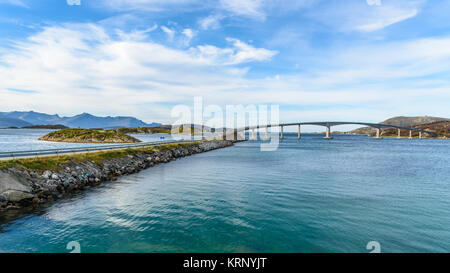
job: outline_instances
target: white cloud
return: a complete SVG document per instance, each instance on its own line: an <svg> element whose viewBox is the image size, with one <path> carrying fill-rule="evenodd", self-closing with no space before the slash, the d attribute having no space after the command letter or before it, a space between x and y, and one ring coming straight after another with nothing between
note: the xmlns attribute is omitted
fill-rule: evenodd
<svg viewBox="0 0 450 273"><path fill-rule="evenodd" d="M102 7L106 7L110 9L119 10L123 11L126 10L136 10L157 11L161 11L174 6L180 6L185 7L192 6L196 6L200 5L202 1L194 0L100 0L99 2Z"/></svg>
<svg viewBox="0 0 450 273"><path fill-rule="evenodd" d="M235 15L250 17L256 19L264 19L266 15L264 11L264 2L261 0L101 0L99 6L121 11L128 10L142 10L159 12L164 11L177 9L185 11L213 9L225 11ZM267 4L272 4L273 0L269 0Z"/></svg>
<svg viewBox="0 0 450 273"><path fill-rule="evenodd" d="M277 0L99 0L92 3L99 8L111 9L117 11L143 11L163 13L166 12L174 12L185 13L203 11L211 12L211 15L199 20L199 23L202 29L217 29L220 25L220 21L227 17L231 17L238 16L263 21L269 15L273 13L280 13L291 12L303 8L311 6L321 0L285 0L281 1Z"/></svg>
<svg viewBox="0 0 450 273"><path fill-rule="evenodd" d="M184 42L185 45L189 45L189 44L193 38L196 34L192 29L187 28L183 30L182 33L185 37Z"/></svg>
<svg viewBox="0 0 450 273"><path fill-rule="evenodd" d="M241 15L255 18L264 19L265 19L265 14L262 8L262 1L260 0L220 0L221 6L223 9L233 13L237 15Z"/></svg>
<svg viewBox="0 0 450 273"><path fill-rule="evenodd" d="M348 1L325 2L320 2L314 8L307 11L307 15L311 20L319 21L335 30L348 32L349 31L354 31L371 32L383 29L389 26L399 23L416 16L420 13L422 7L426 0L407 0L383 1L381 5L368 5L365 1L357 0L346 0Z"/></svg>
<svg viewBox="0 0 450 273"><path fill-rule="evenodd" d="M233 63L242 63L252 61L264 61L269 60L278 53L275 51L268 50L263 48L255 48L237 39L229 38L227 38L227 41L232 42L236 48L236 52Z"/></svg>
<svg viewBox="0 0 450 273"><path fill-rule="evenodd" d="M197 56L201 59L215 60L215 62L220 63L224 65L232 65L245 63L257 61L268 61L279 52L261 48L256 48L241 41L237 39L227 38L227 41L233 44L233 48L220 48L210 45L205 45L199 46L195 48L191 48L191 52Z"/></svg>
<svg viewBox="0 0 450 273"><path fill-rule="evenodd" d="M149 33L157 29L158 27L158 25L156 24L146 29L140 30L135 30L131 32L125 32L120 29L116 29L116 32L119 37L123 40L143 40L147 38Z"/></svg>
<svg viewBox="0 0 450 273"><path fill-rule="evenodd" d="M199 20L199 22L200 28L204 30L214 29L218 29L220 26L220 21L226 17L223 15L218 14L214 14Z"/></svg>
<svg viewBox="0 0 450 273"><path fill-rule="evenodd" d="M450 71L450 37L438 38L416 39L413 40L355 47L327 57L327 61L331 67L338 67L338 69L328 69L325 73L321 73L325 81L332 79L332 83L353 82L358 82L370 80L375 81L379 81L393 79L404 79L428 76L448 71ZM411 84L415 84L414 80Z"/></svg>
<svg viewBox="0 0 450 273"><path fill-rule="evenodd" d="M133 115L145 120L169 122L170 104L181 103L191 104L194 96L203 96L206 104L281 104L282 117L285 121L323 119L352 119L352 114L361 120L379 121L381 115L423 114L448 116L448 106L444 102L450 100L450 78L433 76L450 73L450 38L439 38L421 39L378 45L350 48L340 52L324 53L311 69L306 68L302 74L280 74L270 78L248 77L248 67L242 68L243 63L269 61L276 55L275 51L257 47L236 39L228 38L229 47L202 45L184 50L171 48L126 32L119 36L109 34L103 27L93 24L48 27L24 41L13 44L13 49L0 49L0 108L5 110L33 110L67 115L85 112L101 115ZM10 91L15 90L35 90L39 92L25 93ZM296 111L284 110L283 105L288 105Z"/></svg>
<svg viewBox="0 0 450 273"><path fill-rule="evenodd" d="M381 10L375 18L371 20L371 22L356 26L355 29L368 32L379 30L399 22L415 17L419 13L418 9L407 10L385 9L381 8Z"/></svg>
<svg viewBox="0 0 450 273"><path fill-rule="evenodd" d="M0 0L0 4L10 4L23 7L25 8L29 8L29 6L22 1L20 0Z"/></svg>
<svg viewBox="0 0 450 273"><path fill-rule="evenodd" d="M168 38L169 41L173 41L175 33L175 30L169 28L165 26L161 26L161 29L167 34Z"/></svg>
<svg viewBox="0 0 450 273"><path fill-rule="evenodd" d="M56 27L48 27L24 41L16 43L14 49L0 50L0 108L7 110L20 109L31 109L47 112L58 112L62 114L72 114L80 112L90 112L98 114L121 114L134 115L144 118L167 118L169 112L156 112L158 102L174 103L190 101L191 97L195 95L208 96L217 91L232 90L237 87L240 80L248 70L234 67L231 64L263 60L268 58L259 55L265 50L240 45L236 40L231 48L218 48L210 45L186 50L172 49L157 43L142 40L140 36L127 33L118 36L109 35L103 28L93 24L79 24ZM38 93L23 94L11 91L11 88L25 90L38 90ZM202 54L204 48L215 48L217 55ZM192 34L188 31L184 31L188 36ZM241 57L242 52L249 56ZM256 53L250 54L253 49Z"/></svg>

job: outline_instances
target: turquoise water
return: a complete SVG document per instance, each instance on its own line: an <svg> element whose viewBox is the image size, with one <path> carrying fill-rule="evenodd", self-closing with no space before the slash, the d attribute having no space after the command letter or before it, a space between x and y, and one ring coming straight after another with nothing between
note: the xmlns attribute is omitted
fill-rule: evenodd
<svg viewBox="0 0 450 273"><path fill-rule="evenodd" d="M380 242L382 252L450 252L450 142L446 140L390 139L377 140L363 136L337 136L331 141L324 140L318 135L304 135L300 142L295 135L288 134L276 152L260 152L259 142L242 142L232 147L195 155L157 166L133 175L127 176L58 202L33 214L0 224L0 252L67 252L66 245L71 241L80 242L82 252L368 252L365 247L370 240Z"/></svg>

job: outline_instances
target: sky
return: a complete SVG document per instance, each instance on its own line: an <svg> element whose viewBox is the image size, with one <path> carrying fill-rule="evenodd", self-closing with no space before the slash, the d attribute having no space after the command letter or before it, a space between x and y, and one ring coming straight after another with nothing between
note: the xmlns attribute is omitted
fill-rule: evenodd
<svg viewBox="0 0 450 273"><path fill-rule="evenodd" d="M172 123L171 110L177 104L192 106L195 97L202 97L205 105L219 105L225 109L225 105L279 105L281 122L317 121L354 121L379 122L393 116L410 116L425 115L450 117L450 19L450 1L428 0L173 0L0 0L0 111L31 110L52 114L73 115L84 112L104 116L134 116L147 122Z"/></svg>

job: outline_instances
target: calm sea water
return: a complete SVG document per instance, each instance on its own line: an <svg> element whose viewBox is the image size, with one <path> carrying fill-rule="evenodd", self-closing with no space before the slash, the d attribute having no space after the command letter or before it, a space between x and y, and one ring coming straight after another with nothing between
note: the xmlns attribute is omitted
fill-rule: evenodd
<svg viewBox="0 0 450 273"><path fill-rule="evenodd" d="M66 245L73 240L80 243L82 252L368 252L365 247L370 240L380 242L382 252L450 252L450 142L445 140L374 139L362 136L337 136L331 141L324 140L318 135L304 135L301 141L288 134L276 152L261 152L257 141L239 143L232 147L199 154L155 167L102 185L67 199L58 201L47 208L17 219L0 224L0 252L67 252Z"/></svg>
<svg viewBox="0 0 450 273"><path fill-rule="evenodd" d="M101 146L102 145L112 145L110 144L74 143L40 141L37 139L55 130L39 129L0 129L0 152L21 151L64 148L79 147L91 147L95 145ZM129 134L142 141L147 142L170 140L172 140L171 135L163 134ZM175 138L189 138L189 136L184 135L180 135Z"/></svg>

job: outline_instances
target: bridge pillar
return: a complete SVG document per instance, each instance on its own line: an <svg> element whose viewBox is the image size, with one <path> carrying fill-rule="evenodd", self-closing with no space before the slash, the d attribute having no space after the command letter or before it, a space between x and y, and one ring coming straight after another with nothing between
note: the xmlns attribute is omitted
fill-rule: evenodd
<svg viewBox="0 0 450 273"><path fill-rule="evenodd" d="M419 131L419 139L422 139L422 133L423 132Z"/></svg>
<svg viewBox="0 0 450 273"><path fill-rule="evenodd" d="M301 139L301 125L298 125L298 139Z"/></svg>
<svg viewBox="0 0 450 273"><path fill-rule="evenodd" d="M398 134L397 138L401 138L401 131L402 130L398 129Z"/></svg>
<svg viewBox="0 0 450 273"><path fill-rule="evenodd" d="M255 129L252 129L251 138L251 140L256 140Z"/></svg>
<svg viewBox="0 0 450 273"><path fill-rule="evenodd" d="M264 138L265 140L269 140L268 127L265 127L265 134Z"/></svg>
<svg viewBox="0 0 450 273"><path fill-rule="evenodd" d="M412 130L409 130L409 139L412 139Z"/></svg>
<svg viewBox="0 0 450 273"><path fill-rule="evenodd" d="M283 131L283 126L280 126L281 132L280 130L281 135L280 133L280 139L283 139L284 138Z"/></svg>
<svg viewBox="0 0 450 273"><path fill-rule="evenodd" d="M324 138L325 139L332 139L332 137L330 131L330 126L326 126L326 134Z"/></svg>
<svg viewBox="0 0 450 273"><path fill-rule="evenodd" d="M383 138L381 136L381 129L380 128L376 128L376 137L374 138L379 139Z"/></svg>
<svg viewBox="0 0 450 273"><path fill-rule="evenodd" d="M235 129L233 132L233 140L236 141L238 140L238 131Z"/></svg>

